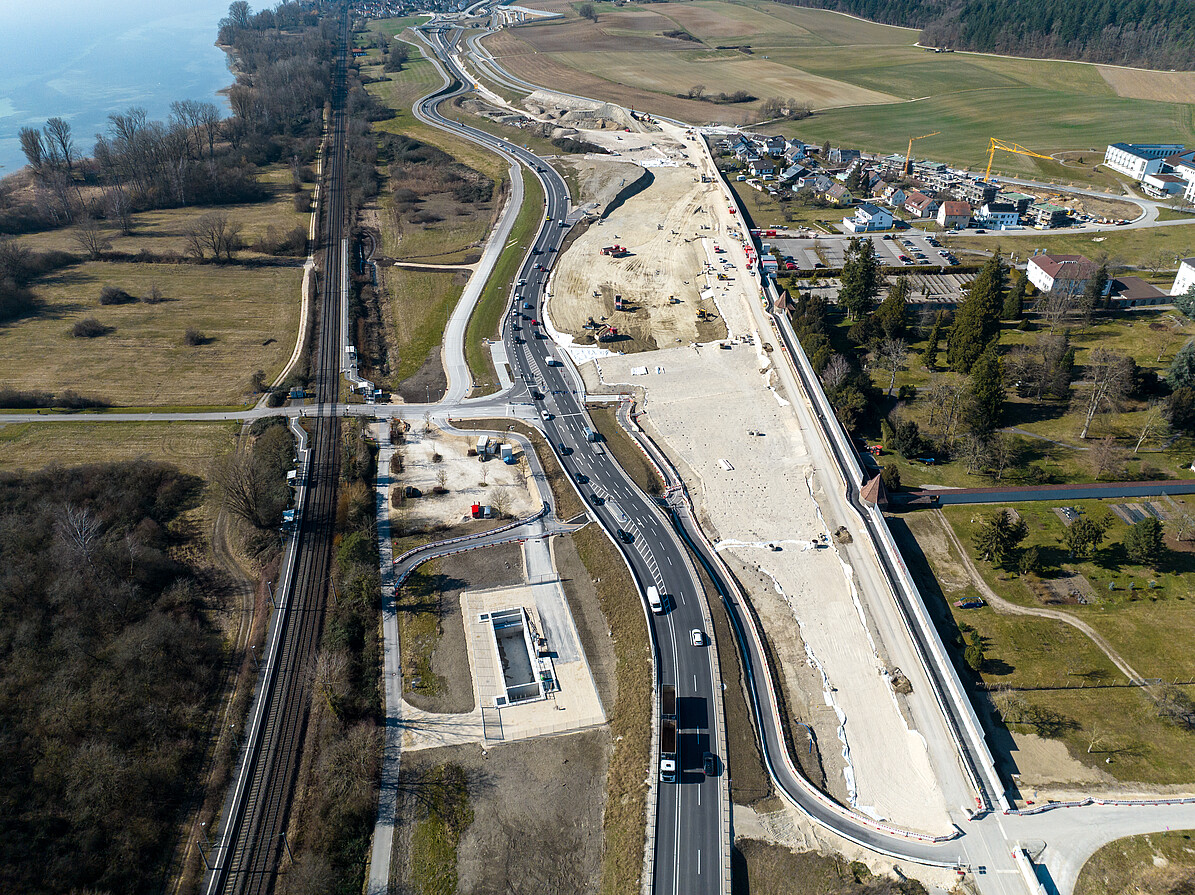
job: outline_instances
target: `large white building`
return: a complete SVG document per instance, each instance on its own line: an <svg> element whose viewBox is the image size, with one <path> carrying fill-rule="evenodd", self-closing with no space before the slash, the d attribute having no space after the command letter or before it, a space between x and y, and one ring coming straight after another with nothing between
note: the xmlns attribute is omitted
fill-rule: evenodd
<svg viewBox="0 0 1195 895"><path fill-rule="evenodd" d="M1161 170L1165 158L1183 150L1183 144L1138 144L1116 143L1107 147L1104 164L1114 170L1127 175L1138 181L1143 180L1147 175L1156 173Z"/></svg>
<svg viewBox="0 0 1195 895"><path fill-rule="evenodd" d="M1042 253L1032 256L1027 265L1026 273L1029 281L1043 293L1048 293L1056 288L1061 292L1077 294L1084 290L1087 283L1097 271L1097 265L1082 255L1070 254L1051 255Z"/></svg>
<svg viewBox="0 0 1195 895"><path fill-rule="evenodd" d="M1174 282L1170 291L1171 296L1183 295L1195 287L1195 258L1186 258L1181 262Z"/></svg>

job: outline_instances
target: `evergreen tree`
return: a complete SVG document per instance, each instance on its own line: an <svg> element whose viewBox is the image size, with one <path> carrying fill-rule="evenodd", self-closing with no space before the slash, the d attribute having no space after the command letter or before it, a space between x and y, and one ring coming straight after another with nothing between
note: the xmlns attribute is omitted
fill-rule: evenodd
<svg viewBox="0 0 1195 895"><path fill-rule="evenodd" d="M870 311L880 284L879 269L880 265L873 243L868 239L853 238L849 241L842 272L839 302L846 309L849 319L858 319Z"/></svg>
<svg viewBox="0 0 1195 895"><path fill-rule="evenodd" d="M1005 398L1001 362L994 346L990 346L980 357L972 367L969 385L970 401L967 411L967 420L974 434L982 438L989 436L999 427Z"/></svg>
<svg viewBox="0 0 1195 895"><path fill-rule="evenodd" d="M1003 305L1002 320L1019 320L1023 318L1026 277L1021 272L1012 277Z"/></svg>
<svg viewBox="0 0 1195 895"><path fill-rule="evenodd" d="M1108 287L1109 277L1106 261L1100 265L1096 272L1086 284L1080 307L1085 320L1090 321L1094 311L1104 302L1104 290Z"/></svg>
<svg viewBox="0 0 1195 895"><path fill-rule="evenodd" d="M1085 517L1080 517L1072 522L1064 531L1063 542L1068 548L1071 559L1081 558L1087 555L1103 541L1107 526L1107 520L1095 520Z"/></svg>
<svg viewBox="0 0 1195 895"><path fill-rule="evenodd" d="M922 361L925 367L931 371L935 369L937 363L939 343L943 334L945 311L939 311L936 316L934 324L927 341L927 345L922 354Z"/></svg>
<svg viewBox="0 0 1195 895"><path fill-rule="evenodd" d="M1195 320L1195 286L1182 295L1173 297L1172 302L1177 310L1189 318Z"/></svg>
<svg viewBox="0 0 1195 895"><path fill-rule="evenodd" d="M1005 509L1000 509L989 514L973 536L973 544L982 559L1005 567L1017 558L1019 545L1028 536L1028 527L1024 520L1019 518L1014 522L1011 513Z"/></svg>
<svg viewBox="0 0 1195 895"><path fill-rule="evenodd" d="M907 303L910 290L908 281L905 276L900 276L889 290L887 295L875 312L875 316L886 337L891 338L898 338L904 335L907 327Z"/></svg>
<svg viewBox="0 0 1195 895"><path fill-rule="evenodd" d="M1129 557L1133 562L1143 565L1156 566L1165 549L1162 526L1158 519L1151 516L1147 516L1128 528L1124 541L1124 546Z"/></svg>
<svg viewBox="0 0 1195 895"><path fill-rule="evenodd" d="M1170 367L1166 377L1167 381L1173 389L1185 388L1195 388L1195 339L1186 343L1177 353Z"/></svg>
<svg viewBox="0 0 1195 895"><path fill-rule="evenodd" d="M972 366L998 333L1000 319L1003 309L1004 287L1006 268L998 251L985 265L971 285L967 297L959 308L947 339L947 356L949 367L958 372L969 373Z"/></svg>

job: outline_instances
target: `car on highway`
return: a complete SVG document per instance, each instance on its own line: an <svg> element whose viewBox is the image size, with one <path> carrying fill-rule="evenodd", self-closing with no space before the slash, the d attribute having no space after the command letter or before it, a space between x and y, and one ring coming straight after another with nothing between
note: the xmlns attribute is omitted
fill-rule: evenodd
<svg viewBox="0 0 1195 895"><path fill-rule="evenodd" d="M561 441L558 445L558 449L559 453L563 456L567 456L573 453L572 448L566 445Z"/></svg>
<svg viewBox="0 0 1195 895"><path fill-rule="evenodd" d="M618 539L624 543L631 543L633 540L633 536L629 532L619 527L616 532Z"/></svg>
<svg viewBox="0 0 1195 895"><path fill-rule="evenodd" d="M690 633L691 644L695 647L699 647L704 645L704 634L698 629L692 629Z"/></svg>
<svg viewBox="0 0 1195 895"><path fill-rule="evenodd" d="M588 476L583 473L578 472L573 475L574 481L578 484L585 484L589 482Z"/></svg>
<svg viewBox="0 0 1195 895"><path fill-rule="evenodd" d="M554 414L547 410L543 410L540 414L542 419L545 421L550 421L554 418Z"/></svg>
<svg viewBox="0 0 1195 895"><path fill-rule="evenodd" d="M713 753L706 751L703 756L703 771L707 777L716 776L717 770L717 760Z"/></svg>
<svg viewBox="0 0 1195 895"><path fill-rule="evenodd" d="M533 400L542 400L545 396L543 392L537 389L531 390L531 396Z"/></svg>
<svg viewBox="0 0 1195 895"><path fill-rule="evenodd" d="M604 499L595 493L591 493L587 495L587 500L592 506L599 506L604 504Z"/></svg>

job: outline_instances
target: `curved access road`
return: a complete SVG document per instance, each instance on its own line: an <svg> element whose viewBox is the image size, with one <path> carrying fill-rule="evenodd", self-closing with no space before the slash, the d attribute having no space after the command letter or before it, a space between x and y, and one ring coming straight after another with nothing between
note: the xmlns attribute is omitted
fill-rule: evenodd
<svg viewBox="0 0 1195 895"><path fill-rule="evenodd" d="M501 327L515 382L507 398L530 403L562 466L590 507L590 514L613 535L642 593L654 585L668 599L670 610L659 615L645 611L653 642L659 684L674 684L678 693L680 773L678 783L658 783L653 761L655 835L648 849L652 891L677 895L729 892L729 791L725 774L705 775L702 756L707 750L725 759L725 735L722 725L721 682L716 653L706 634L712 629L697 573L660 509L632 484L611 456L587 438L588 419L579 378L566 357L558 356L539 321L552 264L568 231L569 196L564 180L547 163L529 151L476 128L446 118L437 111L438 103L465 90L470 81L457 62L459 32L433 23L421 29L450 84L420 104L420 113L441 127L517 160L538 177L546 196L545 218L521 267L515 301ZM693 645L693 630L702 632L702 645Z"/></svg>

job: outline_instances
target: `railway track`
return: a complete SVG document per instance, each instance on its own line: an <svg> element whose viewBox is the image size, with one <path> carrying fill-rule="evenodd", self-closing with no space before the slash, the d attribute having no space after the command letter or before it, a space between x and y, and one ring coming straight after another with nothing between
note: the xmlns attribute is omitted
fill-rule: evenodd
<svg viewBox="0 0 1195 895"><path fill-rule="evenodd" d="M246 742L243 762L230 801L219 846L212 854L214 867L204 888L205 895L268 895L273 891L279 868L288 847L285 834L309 711L311 689L330 578L340 462L339 421L334 412L340 384L340 299L344 221L345 114L348 14L343 7L340 40L334 72L331 132L322 227L324 258L319 315L316 378L317 411L311 418L311 447L306 471L306 502L297 526L293 572L288 597L277 606L276 654L266 664Z"/></svg>

